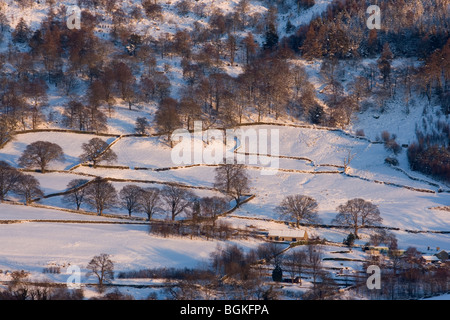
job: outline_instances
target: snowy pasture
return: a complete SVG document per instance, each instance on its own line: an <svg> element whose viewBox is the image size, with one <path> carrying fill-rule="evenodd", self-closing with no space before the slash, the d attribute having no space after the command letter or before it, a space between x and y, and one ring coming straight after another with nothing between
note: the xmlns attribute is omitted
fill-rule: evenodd
<svg viewBox="0 0 450 320"><path fill-rule="evenodd" d="M263 125L242 127L246 130L279 130L279 153L271 157L279 157L279 170L273 175L262 175L261 165L248 165L248 172L251 179L251 192L256 197L231 214L246 224L253 223L252 218L280 220L276 208L286 195L303 194L315 198L319 204L319 216L324 224L333 224L337 206L353 198L362 198L378 205L383 219L382 225L393 229L399 238L399 247L416 246L423 249L429 246L445 248L450 241L448 233L430 233L450 230L450 218L447 211L429 209L450 204L450 195L446 192L436 193L439 183L429 178L414 181L407 175L420 176L404 167L405 173L395 170L384 163L385 152L382 144L376 144L338 132L319 129ZM81 178L89 180L96 176L124 180L113 183L118 192L126 184L161 187L167 182L175 182L188 186L206 188L193 190L199 197L216 195L221 196L219 192L211 190L214 182L215 166L176 167L171 158L172 151L163 137L122 137L111 148L118 156L118 164L129 169L80 167L68 172L67 168L75 164L81 144L93 136L71 133L38 133L20 134L1 150L1 157L14 165L27 143L39 140L47 140L60 144L70 160L59 168L57 163L52 164L52 169L67 170L59 172L31 173L39 180L46 195L65 191L68 181ZM308 228L308 233L331 241L340 242L351 231L343 229ZM38 202L49 206L74 209L63 201L61 196L45 198ZM350 152L354 157L348 168L348 175L343 173L343 162ZM31 211L26 206L15 206L7 211L9 218L13 211ZM365 244L372 230L361 230L362 238L358 243ZM253 152L245 142L236 152ZM115 208L106 212L127 215L125 209ZM417 188L428 192L406 189L401 186ZM109 143L115 139L102 137ZM137 166L148 170L136 170ZM158 171L162 167L170 170ZM422 233L410 233L418 230ZM135 216L144 217L141 213ZM329 172L316 173L324 170ZM85 211L91 208L83 207ZM274 228L269 225L264 228Z"/></svg>

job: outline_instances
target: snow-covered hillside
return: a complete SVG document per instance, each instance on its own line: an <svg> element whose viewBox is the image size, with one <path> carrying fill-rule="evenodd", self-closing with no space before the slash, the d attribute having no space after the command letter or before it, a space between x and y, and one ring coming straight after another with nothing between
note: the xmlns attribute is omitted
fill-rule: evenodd
<svg viewBox="0 0 450 320"><path fill-rule="evenodd" d="M447 180L450 123L448 81L449 43L442 29L430 38L428 31L433 20L418 6L417 12L405 11L404 16L424 16L425 23L420 37L413 32L412 47L422 40L424 53L411 54L399 51L404 34L390 26L376 33L365 30L363 4L332 0L250 0L92 1L88 0L32 1L2 0L0 6L0 196L0 287L7 290L13 270L29 271L31 280L65 283L70 274L66 267L79 265L87 298L100 296L91 286L97 279L85 276L90 259L101 253L109 254L114 263L114 274L159 268L163 270L213 269L216 277L226 268L217 263L219 253L242 249L240 265L252 261L248 268L258 272L257 298L275 288L282 299L302 298L330 280L334 291L321 298L366 299L372 295L358 292L368 264L377 263L390 272L398 253L407 250L404 271L423 257L450 250L450 185ZM352 244L347 244L353 230L335 220L341 206L353 199L363 199L378 207L382 221L378 225L363 227ZM241 177L248 178L249 188L237 196L220 189L217 174L223 163L208 162L219 150L242 160ZM124 277L111 282L123 291L141 299L156 293L158 299L170 298L173 279ZM22 168L19 159L30 144L42 140L61 146L64 161L49 161L43 174L37 162ZM296 221L280 214L282 201L293 195L309 196L317 202L317 221ZM124 193L129 186L137 188L139 197L152 190L160 197L150 216L141 204L131 209ZM390 256L365 250L385 230L399 242ZM412 168L411 144L422 152L429 147L438 147L431 168ZM99 182L109 185L116 199L104 208L86 198L97 193L87 187ZM96 137L105 143L93 161L81 161L83 147ZM67 7L80 5L82 30L66 29ZM176 129L196 129L201 121L202 127L191 140L168 139ZM306 234L309 241L269 241L269 234ZM294 284L293 261L296 252L309 264ZM448 270L448 261L437 264L420 261L421 273ZM274 278L277 254L284 258L284 282L281 286ZM89 190L77 211L75 201L66 197L78 191ZM320 259L322 273L316 275L312 263L315 253ZM226 130L236 136L231 139L210 137ZM187 198L169 199L170 186ZM38 197L27 193L33 180L39 188ZM379 1L384 9L400 10L397 5ZM149 232L151 226L162 225L172 230ZM113 152L112 161L101 161L101 154ZM176 213L175 206L184 200L188 203ZM218 282L231 286L225 273ZM47 273L49 267L61 268L61 273ZM9 187L6 176L18 173ZM227 236L211 236L213 229ZM18 188L26 176L31 182ZM444 5L436 1L436 9Z"/></svg>

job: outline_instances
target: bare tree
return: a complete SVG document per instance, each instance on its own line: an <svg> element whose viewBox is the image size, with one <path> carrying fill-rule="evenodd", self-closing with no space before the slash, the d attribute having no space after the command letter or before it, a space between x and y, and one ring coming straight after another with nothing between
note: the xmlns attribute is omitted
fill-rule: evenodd
<svg viewBox="0 0 450 320"><path fill-rule="evenodd" d="M302 195L291 195L284 198L281 203L277 210L280 215L296 222L297 229L301 221L305 221L311 223L315 223L319 222L317 211L318 206L317 201L313 198L308 196Z"/></svg>
<svg viewBox="0 0 450 320"><path fill-rule="evenodd" d="M206 197L201 199L200 202L200 208L203 216L205 216L211 218L213 222L213 228L215 225L215 223L218 215L225 212L228 209L229 205L223 198L214 196L215 197Z"/></svg>
<svg viewBox="0 0 450 320"><path fill-rule="evenodd" d="M110 208L116 204L117 193L113 185L109 182L101 178L97 178L86 187L86 193L85 197L86 201L89 205L97 210L97 215L102 215L104 209Z"/></svg>
<svg viewBox="0 0 450 320"><path fill-rule="evenodd" d="M333 221L335 223L353 228L354 232L353 232L357 239L358 237L358 230L362 227L375 225L379 224L383 220L380 216L380 212L377 206L368 201L358 198L354 198L356 199L348 200L346 204L338 206L337 210L339 211L336 217Z"/></svg>
<svg viewBox="0 0 450 320"><path fill-rule="evenodd" d="M24 92L27 97L33 101L30 107L30 111L32 123L32 129L35 129L42 120L42 113L40 109L47 104L48 100L47 93L47 86L45 82L41 79L37 79L30 82L25 82L25 87Z"/></svg>
<svg viewBox="0 0 450 320"><path fill-rule="evenodd" d="M265 259L268 261L272 261L274 268L278 266L279 268L282 264L284 259L283 248L284 250L283 244L271 242L265 245L265 249L267 250Z"/></svg>
<svg viewBox="0 0 450 320"><path fill-rule="evenodd" d="M63 115L63 121L66 126L70 128L75 128L81 131L84 130L88 130L91 128L90 113L90 109L78 101L73 100L68 102L65 108Z"/></svg>
<svg viewBox="0 0 450 320"><path fill-rule="evenodd" d="M142 191L138 200L143 211L147 214L149 222L151 220L152 216L156 213L159 208L159 206L161 203L161 191L157 188L144 188L146 189L142 189Z"/></svg>
<svg viewBox="0 0 450 320"><path fill-rule="evenodd" d="M396 237L393 233L385 230L386 229L380 229L382 230L378 230L370 236L370 238L369 243L373 245L374 246L378 246L382 244L385 244L391 250L396 250L398 247L398 245Z"/></svg>
<svg viewBox="0 0 450 320"><path fill-rule="evenodd" d="M176 217L187 210L191 205L192 200L195 196L192 192L182 188L175 186L171 185L169 186L165 186L162 190L162 197L165 202L171 217L171 220L174 221Z"/></svg>
<svg viewBox="0 0 450 320"><path fill-rule="evenodd" d="M40 187L40 183L39 182L36 178L31 175L21 175L14 189L15 193L24 198L25 202L27 205L31 203L32 199L35 198L41 197L44 195Z"/></svg>
<svg viewBox="0 0 450 320"><path fill-rule="evenodd" d="M4 161L0 161L0 202L4 201L7 194L15 189L19 181L22 176L22 173L16 169L12 167Z"/></svg>
<svg viewBox="0 0 450 320"><path fill-rule="evenodd" d="M64 153L59 145L46 141L37 141L32 143L27 146L19 159L19 165L23 167L29 168L34 166L38 166L43 174L51 161L65 161Z"/></svg>
<svg viewBox="0 0 450 320"><path fill-rule="evenodd" d="M128 65L123 62L115 62L113 64L115 79L118 88L117 88L120 93L122 99L128 102L130 111L131 109L131 103L134 97L135 93L133 89L135 82L135 78L133 75L132 71Z"/></svg>
<svg viewBox="0 0 450 320"><path fill-rule="evenodd" d="M129 216L131 217L132 212L140 210L141 206L139 200L143 191L141 187L134 185L127 185L123 187L119 193L119 195L121 202L122 206L127 209Z"/></svg>
<svg viewBox="0 0 450 320"><path fill-rule="evenodd" d="M76 206L76 210L79 210L82 203L86 194L86 187L82 187L89 181L85 179L74 179L69 182L67 186L67 189L72 191L71 192L63 196L63 201L67 202L68 203L74 203Z"/></svg>
<svg viewBox="0 0 450 320"><path fill-rule="evenodd" d="M37 141L28 145L22 154L18 161L19 165L27 168L31 167L36 166L40 167L41 172L44 173L49 163L53 161L61 161L61 162L65 160L63 151L61 147L57 144L46 141Z"/></svg>
<svg viewBox="0 0 450 320"><path fill-rule="evenodd" d="M15 129L17 124L17 119L12 115L0 114L0 145L1 145L7 141L12 138ZM1 101L0 102L0 106L2 106Z"/></svg>
<svg viewBox="0 0 450 320"><path fill-rule="evenodd" d="M236 38L233 34L228 34L228 37L226 41L226 45L230 58L230 63L232 67L234 64L236 53L238 47L237 43Z"/></svg>
<svg viewBox="0 0 450 320"><path fill-rule="evenodd" d="M224 247L218 245L216 250L210 254L211 263L211 267L214 272L221 277L225 276L233 278L239 280L245 280L249 277L252 270L246 260L244 251L239 247L235 244L228 244Z"/></svg>
<svg viewBox="0 0 450 320"><path fill-rule="evenodd" d="M83 143L82 148L84 152L80 156L80 161L84 162L87 161L91 161L95 167L98 162L105 161L109 163L117 160L117 156L114 151L108 148L109 144L99 138L93 138L87 143Z"/></svg>
<svg viewBox="0 0 450 320"><path fill-rule="evenodd" d="M177 104L178 104L176 100L172 98L166 98L161 101L158 109L155 114L155 120L157 128L160 133L167 134L168 141L173 148L173 143L171 139L171 135L174 130L179 128L181 124L179 113L177 109Z"/></svg>
<svg viewBox="0 0 450 320"><path fill-rule="evenodd" d="M307 255L304 251L300 251L296 250L285 256L285 267L289 267L289 273L291 276L291 280L293 284L295 279L297 276L299 280L300 285L301 283L301 275L307 262Z"/></svg>
<svg viewBox="0 0 450 320"><path fill-rule="evenodd" d="M109 254L102 253L102 254L93 257L87 266L90 271L85 275L88 276L94 275L97 277L100 291L103 291L104 284L109 282L114 279L114 263L110 258Z"/></svg>
<svg viewBox="0 0 450 320"><path fill-rule="evenodd" d="M238 164L225 164L220 166L215 169L216 173L215 178L214 187L220 189L236 201L236 205L238 208L241 202L241 198L244 194L249 192L250 186L249 177L245 169L244 165Z"/></svg>
<svg viewBox="0 0 450 320"><path fill-rule="evenodd" d="M253 36L252 33L249 32L243 41L243 44L245 48L245 57L246 63L247 65L251 62L250 61L255 54L258 48L258 45Z"/></svg>
<svg viewBox="0 0 450 320"><path fill-rule="evenodd" d="M344 168L344 172L347 173L349 166L352 160L355 158L356 154L351 154L350 150L349 149L347 157L344 158L343 163Z"/></svg>
<svg viewBox="0 0 450 320"><path fill-rule="evenodd" d="M307 264L309 269L309 273L311 274L313 282L313 288L314 292L317 286L317 280L321 273L323 269L322 262L322 251L320 247L316 245L312 244L310 244L307 248Z"/></svg>
<svg viewBox="0 0 450 320"><path fill-rule="evenodd" d="M196 100L191 97L192 93L189 88L184 88L184 95L181 99L179 104L180 112L185 119L184 123L185 122L189 131L193 126L193 122L201 118L202 111L201 106Z"/></svg>

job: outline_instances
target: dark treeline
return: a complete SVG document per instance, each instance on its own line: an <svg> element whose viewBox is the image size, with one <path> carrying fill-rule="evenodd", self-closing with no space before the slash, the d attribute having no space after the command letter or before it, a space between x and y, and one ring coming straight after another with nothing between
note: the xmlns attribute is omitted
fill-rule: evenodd
<svg viewBox="0 0 450 320"><path fill-rule="evenodd" d="M433 1L429 0L401 1L392 1L382 0L370 1L345 0L333 2L321 16L315 18L309 24L301 26L294 35L288 39L290 46L295 50L299 50L305 58L313 58L334 57L340 59L346 59L360 57L374 57L381 53L384 43L389 43L394 53L398 56L412 56L426 58L436 50L442 48L449 38L449 21L448 3L444 0ZM381 12L381 29L368 29L366 23L369 16L366 11L370 5L378 5Z"/></svg>
<svg viewBox="0 0 450 320"><path fill-rule="evenodd" d="M417 129L416 132L417 141L409 146L407 154L410 165L412 169L441 179L450 183L450 124L440 121L429 124L425 120L422 125L423 125L424 131Z"/></svg>

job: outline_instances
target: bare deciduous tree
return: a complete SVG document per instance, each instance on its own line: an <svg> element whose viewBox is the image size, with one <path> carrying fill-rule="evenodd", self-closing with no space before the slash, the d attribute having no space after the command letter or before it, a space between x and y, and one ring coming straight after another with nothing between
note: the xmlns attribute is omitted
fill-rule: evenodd
<svg viewBox="0 0 450 320"><path fill-rule="evenodd" d="M158 109L155 114L155 121L159 132L162 133L167 134L168 140L171 147L173 147L173 143L171 139L171 135L174 130L179 128L181 124L179 113L177 109L177 101L172 98L166 98L161 101Z"/></svg>
<svg viewBox="0 0 450 320"><path fill-rule="evenodd" d="M307 263L309 270L310 275L312 276L313 284L313 290L315 290L317 286L317 280L321 273L323 269L322 262L322 251L320 247L316 245L312 244L310 244L307 248Z"/></svg>
<svg viewBox="0 0 450 320"><path fill-rule="evenodd" d="M119 195L121 202L122 206L127 209L129 216L131 216L132 212L140 210L141 206L139 200L143 191L141 187L134 185L127 185L123 187L119 193Z"/></svg>
<svg viewBox="0 0 450 320"><path fill-rule="evenodd" d="M211 218L213 222L213 228L215 225L216 219L218 215L225 212L229 206L227 202L223 198L217 197L213 196L215 197L206 197L201 199L200 202L200 208L203 216L205 216Z"/></svg>
<svg viewBox="0 0 450 320"><path fill-rule="evenodd" d="M61 162L65 160L63 151L61 147L57 144L46 141L37 141L28 145L24 151L19 159L19 165L27 168L35 166L39 167L42 173L44 173L49 163L53 161L61 161Z"/></svg>
<svg viewBox="0 0 450 320"><path fill-rule="evenodd" d="M114 279L114 262L110 259L110 255L103 253L93 257L87 266L90 271L85 276L95 275L97 277L99 284L99 288L102 292L104 284L109 282Z"/></svg>
<svg viewBox="0 0 450 320"><path fill-rule="evenodd" d="M0 145L11 139L14 133L14 131L17 125L17 119L12 115L0 114ZM2 106L1 102L0 101L0 106Z"/></svg>
<svg viewBox="0 0 450 320"><path fill-rule="evenodd" d="M349 200L346 204L340 205L337 209L339 212L336 217L333 221L335 223L353 228L354 234L358 239L358 230L362 227L375 225L379 224L383 220L380 216L380 212L377 206L368 201L358 198L354 198L356 199Z"/></svg>
<svg viewBox="0 0 450 320"><path fill-rule="evenodd" d="M110 208L116 204L117 197L117 193L113 185L109 182L101 178L97 178L86 187L86 201L89 205L97 210L97 215L102 215L104 209Z"/></svg>
<svg viewBox="0 0 450 320"><path fill-rule="evenodd" d="M148 124L147 118L143 117L139 117L136 119L135 126L135 132L138 134L142 135L146 134L147 129L149 126L149 122Z"/></svg>
<svg viewBox="0 0 450 320"><path fill-rule="evenodd" d="M307 262L307 256L305 252L303 251L298 251L296 250L285 256L285 268L288 267L289 273L290 274L292 283L294 283L295 278L299 278L299 282L301 285L301 275Z"/></svg>
<svg viewBox="0 0 450 320"><path fill-rule="evenodd" d="M31 175L21 175L17 184L14 190L15 192L16 193L24 198L26 205L30 204L32 199L34 198L41 197L44 195L41 189L40 188L40 184L38 180L34 177Z"/></svg>
<svg viewBox="0 0 450 320"><path fill-rule="evenodd" d="M0 161L0 202L4 201L7 194L15 189L22 175L22 173L12 167L4 161Z"/></svg>
<svg viewBox="0 0 450 320"><path fill-rule="evenodd" d="M214 187L221 190L231 197L236 201L236 206L239 207L242 200L241 197L250 190L250 186L249 177L245 169L244 165L238 164L224 164L224 165L217 167L215 171L216 171Z"/></svg>
<svg viewBox="0 0 450 320"><path fill-rule="evenodd" d="M302 195L291 195L284 198L281 203L277 210L280 215L296 222L297 229L301 221L303 221L311 223L315 223L319 222L317 211L318 206L317 201L313 198L308 196Z"/></svg>
<svg viewBox="0 0 450 320"><path fill-rule="evenodd" d="M89 181L85 179L74 179L69 182L67 186L68 191L69 190L73 190L73 191L63 196L63 200L68 203L75 203L76 207L76 210L79 210L82 203L86 194L86 188L82 187L84 185Z"/></svg>
<svg viewBox="0 0 450 320"><path fill-rule="evenodd" d="M108 149L108 143L99 138L93 138L87 143L83 143L82 148L84 152L80 156L80 161L84 162L87 161L91 161L95 167L98 162L105 161L109 163L117 160L117 156L114 151Z"/></svg>
<svg viewBox="0 0 450 320"><path fill-rule="evenodd" d="M182 188L175 186L170 185L163 188L162 191L162 197L165 202L172 221L174 221L177 216L186 211L190 207L192 200L195 196L192 192Z"/></svg>
<svg viewBox="0 0 450 320"><path fill-rule="evenodd" d="M161 205L161 191L157 188L146 188L144 189L143 189L139 198L139 202L143 211L147 214L148 220L150 221L152 217L157 211L159 208L160 203Z"/></svg>

